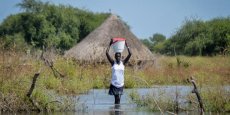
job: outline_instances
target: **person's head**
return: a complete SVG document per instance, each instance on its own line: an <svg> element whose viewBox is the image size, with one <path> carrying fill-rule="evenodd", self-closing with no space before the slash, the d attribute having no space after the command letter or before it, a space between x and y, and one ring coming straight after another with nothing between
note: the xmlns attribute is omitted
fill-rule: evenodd
<svg viewBox="0 0 230 115"><path fill-rule="evenodd" d="M120 52L116 52L115 54L115 58L117 62L120 62L121 58L121 53Z"/></svg>

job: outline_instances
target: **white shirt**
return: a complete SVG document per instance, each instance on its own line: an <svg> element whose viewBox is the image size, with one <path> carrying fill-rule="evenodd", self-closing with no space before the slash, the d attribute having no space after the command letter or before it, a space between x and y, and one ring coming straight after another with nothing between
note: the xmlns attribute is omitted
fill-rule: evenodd
<svg viewBox="0 0 230 115"><path fill-rule="evenodd" d="M124 66L122 60L119 65L118 63L117 65L117 62L115 60L114 63L112 67L112 75L111 84L118 88L123 86L124 84Z"/></svg>

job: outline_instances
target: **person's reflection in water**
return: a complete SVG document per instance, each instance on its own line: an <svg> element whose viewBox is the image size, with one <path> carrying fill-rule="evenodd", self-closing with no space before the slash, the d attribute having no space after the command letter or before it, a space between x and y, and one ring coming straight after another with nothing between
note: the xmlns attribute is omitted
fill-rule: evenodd
<svg viewBox="0 0 230 115"><path fill-rule="evenodd" d="M115 104L114 107L115 105L114 110L115 115L121 115L120 106L120 104Z"/></svg>
<svg viewBox="0 0 230 115"><path fill-rule="evenodd" d="M110 110L110 115L123 115L123 113L120 108L121 108L120 105L121 104L114 104L114 108L113 106L111 112Z"/></svg>

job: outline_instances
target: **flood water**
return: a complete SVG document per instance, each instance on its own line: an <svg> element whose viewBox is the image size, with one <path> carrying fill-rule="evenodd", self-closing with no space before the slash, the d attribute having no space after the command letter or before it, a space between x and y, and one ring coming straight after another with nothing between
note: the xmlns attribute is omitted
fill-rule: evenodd
<svg viewBox="0 0 230 115"><path fill-rule="evenodd" d="M172 99L170 100L175 100L177 95L179 104L183 107L188 105L188 101L187 103L185 97L192 92L193 88L192 86L155 86L151 88L144 88L128 89L124 89L124 93L121 97L121 102L120 106L118 106L114 105L114 97L110 95L108 95L108 89L93 89L88 92L88 94L81 95L75 98L78 100L78 106L76 106L76 110L78 110L76 114L79 115L151 115L155 114L157 115L162 113L158 112L152 112L144 108L141 108L131 101L129 94L133 91L135 91L142 96L149 94L154 94L155 99L162 98L163 95L164 97ZM180 112L179 115L196 115L201 114L197 111L192 111L188 112ZM230 89L229 85L225 88L230 91ZM166 113L163 113L167 115L171 113L165 112ZM230 114L230 113L222 113L225 115ZM208 113L211 114L216 114L214 113Z"/></svg>
<svg viewBox="0 0 230 115"><path fill-rule="evenodd" d="M156 115L161 114L160 111L154 112L149 111L145 108L141 108L131 101L129 94L133 91L135 91L142 96L146 95L147 94L154 94L153 96L157 99L163 97L161 96L165 96L170 99L175 100L177 94L180 106L186 105L186 101L185 97L189 94L190 94L194 87L190 86L155 86L151 88L144 88L128 89L124 89L124 93L121 97L121 104L119 105L114 105L114 97L110 95L108 95L108 89L92 89L86 94L75 97L76 103L76 108L75 106L76 111L65 112L45 113L39 113L39 115L47 114L56 115ZM200 113L197 111L188 111L190 112L183 111L185 112L180 112L179 115L197 115ZM169 115L172 113L166 112L164 112L164 114ZM226 89L230 91L230 86L227 86ZM227 115L230 114L230 113L223 113L223 115ZM214 115L216 113L206 113ZM35 115L38 113L29 113Z"/></svg>
<svg viewBox="0 0 230 115"><path fill-rule="evenodd" d="M145 115L160 114L160 112L152 112L147 110L143 108L140 109L136 104L132 102L129 96L130 92L135 91L136 91L142 96L153 93L156 98L156 99L163 95L161 94L167 95L167 97L174 99L176 96L176 92L180 94L181 97L185 96L192 91L192 87L188 86L156 86L152 88L146 88L128 89L124 89L124 93L121 97L121 104L118 106L114 105L114 97L109 95L108 94L108 89L93 89L88 92L88 94L82 95L81 95L75 98L80 101L78 101L78 106L76 106L77 114L80 115L94 114L103 115L124 115ZM179 100L180 103L184 103L186 101L182 99ZM181 115L186 114L188 113L186 112L182 112Z"/></svg>

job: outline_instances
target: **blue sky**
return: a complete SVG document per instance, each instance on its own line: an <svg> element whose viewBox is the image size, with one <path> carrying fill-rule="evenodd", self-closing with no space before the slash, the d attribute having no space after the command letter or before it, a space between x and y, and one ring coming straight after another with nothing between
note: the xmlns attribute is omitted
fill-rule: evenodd
<svg viewBox="0 0 230 115"><path fill-rule="evenodd" d="M205 20L209 20L218 17L223 17L230 16L230 0L41 0L44 1L48 1L55 4L62 4L71 5L71 6L89 10L95 12L109 12L109 8L113 13L121 16L122 20L126 22L130 25L132 32L139 38L148 38L155 33L160 33L166 36L167 38L174 34L177 30L183 23L186 18L195 18ZM14 5L22 1L20 0L0 0L0 22L2 22L8 15L17 13L22 11Z"/></svg>

